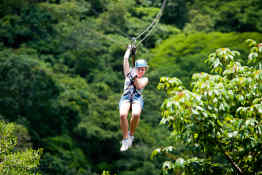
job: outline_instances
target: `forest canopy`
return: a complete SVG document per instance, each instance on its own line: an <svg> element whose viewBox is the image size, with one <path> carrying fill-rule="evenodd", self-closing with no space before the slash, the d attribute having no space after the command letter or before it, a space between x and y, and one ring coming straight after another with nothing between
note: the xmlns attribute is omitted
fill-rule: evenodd
<svg viewBox="0 0 262 175"><path fill-rule="evenodd" d="M159 0L47 0L1 0L0 6L0 118L4 126L19 125L20 131L15 130L11 137L16 136L30 151L27 155L43 150L31 165L34 169L30 172L49 175L82 175L89 174L93 175L105 173L121 175L146 175L150 174L159 175L165 173L161 169L163 162L169 159L164 155L151 161L150 156L153 150L159 147L165 147L174 144L173 138L168 136L174 132L172 126L158 125L162 118L161 105L168 95L156 88L162 76L176 77L182 80L185 89L193 91L199 88L192 80L192 76L196 73L205 72L209 75L211 69L203 62L207 56L220 48L227 48L241 52L240 56L235 58L239 64L246 65L250 50L244 41L250 38L261 44L262 38L262 2L258 0L243 1L239 0L215 0L211 1L203 0L168 0L159 24L155 27L150 36L138 46L136 58L142 58L148 61L149 67L146 75L149 79L149 84L143 92L145 105L141 118L141 122L136 132L134 147L124 154L119 152L121 136L119 121L118 103L123 90L124 77L122 67L124 52L132 37L136 37L152 23L159 12L163 1ZM187 145L180 142L176 151L181 155L188 156L182 149ZM250 168L258 168L261 162L261 154L258 152L257 163ZM251 50L254 58L260 59L261 55L256 55L256 49ZM217 175L225 173L220 169L212 173ZM253 163L247 155L247 160L250 164L243 163L243 167ZM248 97L244 102L250 104L252 99ZM231 136L237 141L241 142L241 138ZM256 141L262 146L257 135ZM249 66L254 66L256 62L251 62ZM174 121L174 128L179 124ZM211 158L220 159L219 155ZM242 103L239 99L234 102ZM251 149L255 149L254 144ZM210 61L211 65L215 63Z"/></svg>

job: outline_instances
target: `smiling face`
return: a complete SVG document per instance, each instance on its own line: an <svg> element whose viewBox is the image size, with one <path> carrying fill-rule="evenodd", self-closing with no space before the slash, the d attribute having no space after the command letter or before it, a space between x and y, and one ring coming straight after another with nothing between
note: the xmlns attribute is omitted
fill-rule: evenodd
<svg viewBox="0 0 262 175"><path fill-rule="evenodd" d="M140 78L144 75L146 71L146 67L138 67L137 66L136 71L138 78Z"/></svg>

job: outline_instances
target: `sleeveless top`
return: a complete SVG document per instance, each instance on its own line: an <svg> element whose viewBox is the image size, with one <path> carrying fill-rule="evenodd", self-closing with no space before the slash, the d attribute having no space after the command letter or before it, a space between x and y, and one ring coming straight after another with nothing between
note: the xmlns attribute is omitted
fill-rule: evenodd
<svg viewBox="0 0 262 175"><path fill-rule="evenodd" d="M135 70L131 68L131 69L127 75L125 79L124 87L124 91L123 95L130 95L132 96L138 94L138 95L142 95L142 93L143 89L136 89L135 85L133 83L130 79L128 75L129 74L133 71Z"/></svg>

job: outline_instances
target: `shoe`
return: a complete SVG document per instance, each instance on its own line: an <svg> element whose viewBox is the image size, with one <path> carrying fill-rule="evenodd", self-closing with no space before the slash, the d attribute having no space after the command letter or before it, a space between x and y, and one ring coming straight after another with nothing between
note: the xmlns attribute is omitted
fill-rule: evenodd
<svg viewBox="0 0 262 175"><path fill-rule="evenodd" d="M122 145L120 149L121 152L122 150L122 152L127 150L129 146L129 141L128 140L130 139L123 139L122 141Z"/></svg>
<svg viewBox="0 0 262 175"><path fill-rule="evenodd" d="M134 141L134 136L129 136L128 139L128 147L132 147L133 139Z"/></svg>
<svg viewBox="0 0 262 175"><path fill-rule="evenodd" d="M128 147L131 147L134 139L134 136L132 136L131 137L130 132L128 132Z"/></svg>

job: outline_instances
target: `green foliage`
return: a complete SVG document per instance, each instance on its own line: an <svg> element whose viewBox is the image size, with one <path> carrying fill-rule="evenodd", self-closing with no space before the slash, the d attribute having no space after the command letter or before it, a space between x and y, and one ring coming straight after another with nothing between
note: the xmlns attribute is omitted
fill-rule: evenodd
<svg viewBox="0 0 262 175"><path fill-rule="evenodd" d="M108 171L103 171L102 175L110 175L110 172Z"/></svg>
<svg viewBox="0 0 262 175"><path fill-rule="evenodd" d="M90 2L91 6L91 8L95 10L97 12L93 14L97 15L96 14L96 13L100 13L104 11L105 10L107 6L110 1L108 0L87 0Z"/></svg>
<svg viewBox="0 0 262 175"><path fill-rule="evenodd" d="M43 147L45 151L40 162L40 170L42 174L63 174L68 175L101 174L105 169L114 174L160 174L160 161L167 160L163 155L160 160L149 160L149 154L155 146L166 145L173 140L164 139L168 130L164 127L157 127L161 119L159 108L165 93L155 90L160 76L167 75L175 75L181 78L189 86L191 76L194 72L207 70L200 60L207 54L222 46L229 47L234 50L239 48L243 56L247 58L248 54L241 42L246 38L255 38L260 39L260 34L246 33L239 34L233 33L228 34L214 33L207 35L203 33L190 34L198 31L209 32L214 30L227 31L259 31L260 21L260 2L253 0L248 2L232 1L195 1L189 0L169 1L159 24L148 38L138 47L137 58L144 58L150 61L150 68L147 75L151 81L144 92L145 107L142 114L140 125L136 132L135 146L126 154L119 153L121 134L119 126L118 102L122 91L124 78L122 67L123 55L130 38L136 36L151 24L154 18L159 11L162 0L128 0L124 1L114 0L39 0L35 1L27 0L2 0L0 6L0 112L5 120L14 121L20 124L14 132L18 139L15 150L21 150L31 147ZM251 66L257 66L256 61L261 59L259 52L260 46L252 44L250 59ZM210 167L209 161L192 159L190 164L194 166L197 162ZM184 152L184 145L176 143L177 152ZM238 62L242 64L246 61L239 58ZM230 4L230 9L222 4ZM237 14L239 6L242 12ZM235 25L236 18L240 22ZM187 35L181 34L183 30ZM155 48L152 52L148 49ZM251 27L247 27L248 22Z"/></svg>
<svg viewBox="0 0 262 175"><path fill-rule="evenodd" d="M62 1L59 3L58 4L54 3L47 3L49 2L42 3L38 6L45 7L43 8L47 9L52 12L52 15L59 19L59 21L69 20L73 18L74 19L80 19L85 17L89 12L90 7L90 3L87 2L83 0L78 0L80 1ZM66 17L66 18L63 17L67 16Z"/></svg>
<svg viewBox="0 0 262 175"><path fill-rule="evenodd" d="M70 175L83 175L87 173L89 173L90 165L86 159L86 158L82 150L78 148L76 144L73 141L71 137L64 135L66 136L60 136L47 138L43 140L45 149L48 153L44 154L43 158L40 162L40 170L41 170L46 173Z"/></svg>
<svg viewBox="0 0 262 175"><path fill-rule="evenodd" d="M1 98L0 103L2 107L0 110L1 112L7 119L12 121L19 120L24 117L29 121L28 125L31 127L33 126L38 129L37 133L40 135L45 135L52 134L52 131L58 132L62 130L61 122L60 122L62 118L55 117L55 121L54 119L55 113L54 115L53 111L48 111L44 109L54 109L52 102L58 95L59 91L52 77L49 69L43 63L39 62L32 58L27 55L17 55L10 52L1 52L0 60L1 94ZM39 121L44 115L46 120ZM46 132L44 128L48 128L49 131ZM50 120L54 122L50 125Z"/></svg>
<svg viewBox="0 0 262 175"><path fill-rule="evenodd" d="M242 65L234 58L240 53L227 48L217 49L215 53L210 54L206 61L211 65L211 71L218 74L212 75L205 73L197 73L193 75L192 91L185 89L179 79L175 78L161 78L158 88L166 91L168 96L164 101L161 108L163 119L162 117L161 123L169 125L172 129L172 137L175 142L180 142L184 144L187 152L192 154L179 154L174 153L175 148L171 146L166 148L157 149L151 154L154 156L161 152L174 155L172 160L164 163L163 168L166 175L172 169L177 170L183 170L185 174L233 174L237 172L239 174L260 174L262 170L259 166L261 162L261 152L259 149L262 143L261 136L261 121L262 110L261 105L262 90L261 86L262 78L261 69L258 69L254 66ZM254 40L248 40L251 46L260 47L261 43L257 45ZM256 57L251 57L250 62L258 64ZM252 49L258 51L260 49Z"/></svg>
<svg viewBox="0 0 262 175"><path fill-rule="evenodd" d="M242 52L244 57L248 56L244 42L245 38L250 37L255 38L262 39L262 35L258 33L243 33L245 34L231 33L226 34L218 33L211 33L207 34L203 33L195 33L186 37L184 34L175 35L169 38L156 48L152 50L153 56L150 60L150 65L153 69L153 70L158 72L159 76L175 76L179 78L184 82L186 87L189 88L190 80L191 75L196 72L207 71L207 66L203 63L203 59L207 53L211 53L217 48L225 46L233 49L237 49Z"/></svg>
<svg viewBox="0 0 262 175"><path fill-rule="evenodd" d="M190 12L190 19L191 19L189 23L186 23L185 27L184 28L184 33L189 34L187 33L202 32L209 32L214 31L214 23L209 15L204 15L197 12L199 11L193 10L191 11Z"/></svg>
<svg viewBox="0 0 262 175"><path fill-rule="evenodd" d="M120 170L120 172L116 174L124 175L127 174L129 175L142 174L160 174L160 167L158 167L158 164L150 161L148 161L152 149L147 147L146 145L140 144L135 147L136 148L131 148L128 154L126 155L124 155L124 159L118 160L116 163ZM131 158L128 157L132 155L132 158L130 157Z"/></svg>
<svg viewBox="0 0 262 175"><path fill-rule="evenodd" d="M0 12L0 17L14 13L18 13L29 4L27 3L31 1L29 0L3 0L1 1Z"/></svg>
<svg viewBox="0 0 262 175"><path fill-rule="evenodd" d="M183 0L178 0L174 1L168 1L167 4L165 11L163 15L163 17L162 21L168 24L174 24L180 29L184 27L184 25L188 19L188 13L187 2Z"/></svg>
<svg viewBox="0 0 262 175"><path fill-rule="evenodd" d="M37 174L36 169L39 165L39 163L40 155L42 151L41 149L35 150L33 150L30 148L25 149L21 150L16 150L17 140L14 133L16 126L14 123L6 123L1 120L0 123L0 158L1 162L0 167L0 173L6 175L17 175L15 174L24 175L30 175Z"/></svg>
<svg viewBox="0 0 262 175"><path fill-rule="evenodd" d="M16 124L14 129L13 133L15 136L17 140L16 146L16 150L24 150L28 148L31 148L32 146L31 137L29 133L27 127L26 129L23 125L19 124Z"/></svg>
<svg viewBox="0 0 262 175"><path fill-rule="evenodd" d="M21 15L13 14L6 15L0 19L0 39L6 46L11 47L19 47L19 45L23 43L27 43L31 45L30 41L35 40L42 40L40 41L33 44L34 46L37 45L39 46L45 42L48 42L49 39L56 34L55 30L52 24L56 23L56 19L47 11L39 6L33 5L27 5L18 13Z"/></svg>
<svg viewBox="0 0 262 175"><path fill-rule="evenodd" d="M217 31L225 32L236 31L241 32L245 32L249 31L250 32L254 31L261 32L261 23L257 19L261 18L262 13L261 8L262 6L261 1L257 0L242 1L240 0L222 0L224 1L218 0L211 1L203 0L196 0L189 5L188 7L196 10L200 10L200 14L206 14L212 18L215 25ZM203 6L205 8L199 8Z"/></svg>
<svg viewBox="0 0 262 175"><path fill-rule="evenodd" d="M258 61L259 65L258 64L259 68L260 70L261 68L261 63L262 59L261 61L262 58L260 54L258 54L262 52L262 45L261 43L257 44L257 42L253 40L249 39L245 42L249 43L249 47L251 47L250 52L250 54L248 56L248 62L249 64L253 63L257 63Z"/></svg>
<svg viewBox="0 0 262 175"><path fill-rule="evenodd" d="M113 1L107 6L107 10L101 17L101 23L102 27L103 27L108 27L109 29L113 27L111 25L114 25L119 29L126 29L126 24L127 12L129 7L132 6L132 1L128 0L124 2L122 1ZM107 31L107 29L105 28L105 31ZM106 22L108 23L103 23Z"/></svg>
<svg viewBox="0 0 262 175"><path fill-rule="evenodd" d="M187 4L189 0L178 0L174 1L167 1L166 7L164 11L163 16L161 20L166 24L170 24L174 25L179 28L182 29L187 21L188 21L188 9ZM160 5L161 7L163 1L161 0L144 0L147 2L144 2L145 5L151 7L152 5L157 7L160 8Z"/></svg>

